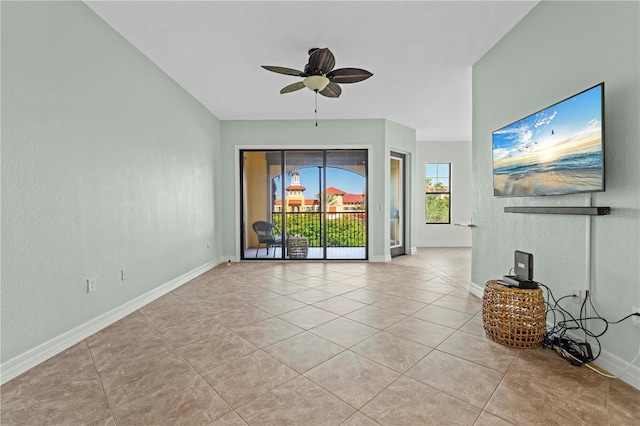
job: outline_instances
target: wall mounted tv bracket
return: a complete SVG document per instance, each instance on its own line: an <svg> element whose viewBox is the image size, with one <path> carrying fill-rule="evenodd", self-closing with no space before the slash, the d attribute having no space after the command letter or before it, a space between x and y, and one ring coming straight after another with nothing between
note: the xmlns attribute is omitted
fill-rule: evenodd
<svg viewBox="0 0 640 426"><path fill-rule="evenodd" d="M591 215L595 216L610 215L611 211L610 207L504 207L504 213L524 213L547 214L583 215Z"/></svg>

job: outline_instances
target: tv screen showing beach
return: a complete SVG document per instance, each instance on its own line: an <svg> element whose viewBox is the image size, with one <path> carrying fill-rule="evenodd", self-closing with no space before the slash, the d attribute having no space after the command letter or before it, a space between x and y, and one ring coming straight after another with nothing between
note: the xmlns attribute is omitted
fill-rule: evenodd
<svg viewBox="0 0 640 426"><path fill-rule="evenodd" d="M604 191L603 111L604 84L602 83L576 95L493 132L493 170L494 196L541 196Z"/></svg>

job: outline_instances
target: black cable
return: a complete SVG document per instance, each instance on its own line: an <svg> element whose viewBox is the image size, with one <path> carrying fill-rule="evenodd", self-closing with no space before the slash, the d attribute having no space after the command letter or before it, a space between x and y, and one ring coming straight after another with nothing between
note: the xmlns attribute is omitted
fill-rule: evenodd
<svg viewBox="0 0 640 426"><path fill-rule="evenodd" d="M640 316L636 313L632 313L621 319L617 321L609 321L609 324L617 324L631 317L636 316Z"/></svg>
<svg viewBox="0 0 640 426"><path fill-rule="evenodd" d="M559 355L574 365L579 366L596 360L602 352L602 348L598 338L605 334L611 324L618 324L637 314L630 314L617 321L609 321L599 315L593 304L589 290L585 292L585 297L580 307L578 319L576 318L558 303L564 300L575 296L571 295L563 296L556 300L551 290L545 284L537 283L547 291L547 297L545 301L547 318L552 317L553 321L553 326L547 329L543 339L543 348L549 347L555 349ZM589 330L586 326L589 321L602 323L603 330L598 333ZM584 341L568 336L570 332L577 333L584 332ZM587 302L596 316L586 316ZM595 355L592 351L592 344L598 345Z"/></svg>

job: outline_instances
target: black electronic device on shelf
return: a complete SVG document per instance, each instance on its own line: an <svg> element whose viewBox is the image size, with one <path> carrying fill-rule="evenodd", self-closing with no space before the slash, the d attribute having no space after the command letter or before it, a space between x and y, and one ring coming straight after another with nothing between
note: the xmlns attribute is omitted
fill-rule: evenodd
<svg viewBox="0 0 640 426"><path fill-rule="evenodd" d="M511 275L503 276L503 279L499 281L499 283L511 287L517 287L521 289L534 289L538 288L538 283L533 280L533 256L532 254L516 250L514 254L514 271L515 275Z"/></svg>

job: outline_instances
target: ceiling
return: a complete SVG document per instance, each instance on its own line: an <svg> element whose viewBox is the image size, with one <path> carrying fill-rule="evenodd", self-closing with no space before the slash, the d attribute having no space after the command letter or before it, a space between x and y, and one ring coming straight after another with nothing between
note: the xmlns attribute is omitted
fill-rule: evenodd
<svg viewBox="0 0 640 426"><path fill-rule="evenodd" d="M252 1L89 1L85 3L217 117L224 120L267 119L315 119L314 93L306 89L281 95L279 89L302 79L298 77L276 74L262 69L260 65L274 65L302 70L307 61L309 48L329 47L336 57L336 68L350 67L363 68L373 73L373 78L354 84L343 84L341 98L334 99L318 96L318 119L387 119L416 129L417 141L471 141L471 67L539 2L535 1L478 1Z"/></svg>

